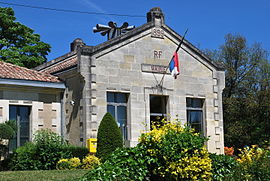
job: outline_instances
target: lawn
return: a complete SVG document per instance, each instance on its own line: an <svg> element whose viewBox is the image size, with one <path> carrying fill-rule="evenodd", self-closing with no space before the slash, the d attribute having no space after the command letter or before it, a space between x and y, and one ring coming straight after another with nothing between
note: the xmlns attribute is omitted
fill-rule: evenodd
<svg viewBox="0 0 270 181"><path fill-rule="evenodd" d="M84 175L89 170L40 170L36 171L6 171L0 172L0 181L71 181L76 180Z"/></svg>

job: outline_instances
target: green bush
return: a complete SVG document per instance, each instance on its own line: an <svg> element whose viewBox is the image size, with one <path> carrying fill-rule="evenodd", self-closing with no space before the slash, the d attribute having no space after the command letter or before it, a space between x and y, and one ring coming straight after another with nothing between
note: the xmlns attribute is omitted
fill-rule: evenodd
<svg viewBox="0 0 270 181"><path fill-rule="evenodd" d="M98 157L105 160L116 148L120 148L123 147L123 138L120 129L119 129L115 120L111 114L110 113L106 113L103 118L100 124L98 129L97 140L97 157Z"/></svg>
<svg viewBox="0 0 270 181"><path fill-rule="evenodd" d="M167 180L171 181L178 180L212 180L211 160L207 151L204 147L204 144L207 139L199 135L199 133L194 133L189 127L182 127L180 123L168 123L158 128L154 127L152 131L145 133L140 137L139 144L134 148L126 148L118 149L109 156L107 158L105 162L95 169L88 172L80 181L93 180L106 180L110 181L125 180L153 180L158 181Z"/></svg>
<svg viewBox="0 0 270 181"><path fill-rule="evenodd" d="M5 156L8 151L8 147L7 145L3 143L3 140L7 139L11 139L15 133L13 129L8 125L4 123L0 123L0 157Z"/></svg>
<svg viewBox="0 0 270 181"><path fill-rule="evenodd" d="M0 123L0 141L3 139L10 139L14 136L15 132L15 130L6 122L4 123Z"/></svg>
<svg viewBox="0 0 270 181"><path fill-rule="evenodd" d="M65 150L65 147L67 147L67 143L63 140L61 136L60 136L48 129L44 130L39 130L35 133L34 138L34 142L32 143L28 143L23 146L20 147L15 150L13 159L13 169L16 170L38 170L36 169L46 170L55 169L56 164L59 159L63 158L72 157L70 153Z"/></svg>
<svg viewBox="0 0 270 181"><path fill-rule="evenodd" d="M48 129L44 129L42 130L38 130L35 135L34 138L34 142L37 148L37 155L39 156L39 160L42 164L41 168L40 169L46 170L55 169L56 163L57 163L59 159L72 157L70 153L65 150L65 147L67 147L67 143L64 141L62 137Z"/></svg>
<svg viewBox="0 0 270 181"><path fill-rule="evenodd" d="M212 166L213 180L218 181L220 181L224 179L224 177L226 177L232 175L237 165L237 164L236 160L232 157L226 155L222 155L210 154L210 157L212 161Z"/></svg>
<svg viewBox="0 0 270 181"><path fill-rule="evenodd" d="M133 148L119 148L114 151L111 155L107 157L106 161L98 167L94 169L89 171L81 180L82 181L120 181L141 180L145 180L148 173L147 167L146 160L143 153L144 151L137 147Z"/></svg>
<svg viewBox="0 0 270 181"><path fill-rule="evenodd" d="M39 130L35 133L34 138L34 143L27 143L26 145L22 146L15 150L13 159L12 160L13 169L16 170L48 170L55 169L57 163L60 159L78 157L82 159L89 153L87 147L79 147L67 144L67 142L63 140L63 138L57 134L48 129L43 130Z"/></svg>
<svg viewBox="0 0 270 181"><path fill-rule="evenodd" d="M81 147L72 145L68 145L63 148L65 150L63 151L68 153L73 157L77 157L81 159L81 160L89 154L89 151L87 147Z"/></svg>
<svg viewBox="0 0 270 181"><path fill-rule="evenodd" d="M36 145L30 142L27 142L25 145L20 147L16 149L14 155L12 159L12 169L15 170L39 170L41 167L42 169L42 163L40 160L37 149Z"/></svg>
<svg viewBox="0 0 270 181"><path fill-rule="evenodd" d="M148 167L152 180L210 180L212 175L211 170L211 160L207 151L204 147L204 144L207 139L203 137L198 133L194 133L189 127L183 127L178 121L173 123L168 123L163 126L159 128L153 126L153 130L147 133L142 134L139 141L138 147L140 147L146 151L146 157L148 161Z"/></svg>
<svg viewBox="0 0 270 181"><path fill-rule="evenodd" d="M17 132L17 127L18 129L16 120L9 120L4 123L8 125L15 131L13 132Z"/></svg>
<svg viewBox="0 0 270 181"><path fill-rule="evenodd" d="M10 120L3 123L0 123L0 157L4 156L4 159L8 159L7 161L10 159L6 158L8 157L8 144L3 144L3 140L8 140L8 141L12 138L13 138L17 130L17 128L16 121L12 120ZM1 161L2 168L3 166L3 164L7 162L3 161Z"/></svg>

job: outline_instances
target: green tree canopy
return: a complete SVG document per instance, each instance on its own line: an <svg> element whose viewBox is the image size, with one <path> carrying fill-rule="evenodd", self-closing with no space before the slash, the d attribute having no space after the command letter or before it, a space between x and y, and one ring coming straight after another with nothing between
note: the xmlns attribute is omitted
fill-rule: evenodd
<svg viewBox="0 0 270 181"><path fill-rule="evenodd" d="M21 66L27 67L28 68L32 68L38 66L46 61L46 56L50 51L50 45L41 41L40 40L40 36L37 34L33 34L34 30L33 30L26 26L20 23L15 21L16 19L14 15L14 12L12 8L0 8L0 60Z"/></svg>
<svg viewBox="0 0 270 181"><path fill-rule="evenodd" d="M237 148L243 147L244 145L261 144L266 140L270 141L270 97L270 64L268 59L268 52L262 48L262 47L259 43L255 43L249 46L244 36L229 34L225 36L225 43L217 50L207 50L206 53L215 61L222 62L226 68L225 72L226 78L225 88L223 92L224 127L225 135L225 145L229 146L233 146Z"/></svg>

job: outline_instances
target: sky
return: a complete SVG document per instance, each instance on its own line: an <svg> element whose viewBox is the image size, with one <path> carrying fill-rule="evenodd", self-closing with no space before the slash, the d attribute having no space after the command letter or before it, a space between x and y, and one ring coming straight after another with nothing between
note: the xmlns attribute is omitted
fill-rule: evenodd
<svg viewBox="0 0 270 181"><path fill-rule="evenodd" d="M94 46L106 41L106 37L102 36L98 33L93 33L92 28L98 24L102 24L106 25L110 21L115 21L120 27L125 21L131 25L140 26L146 23L146 14L152 7L160 7L165 15L165 23L175 31L181 35L188 29L187 40L200 49L218 49L224 42L224 36L229 33L239 34L245 37L250 45L254 43L261 43L263 48L270 52L270 0L264 0L185 0L187 1L176 0L82 0L0 0L0 7L13 7L17 21L31 28L41 36L41 40L51 45L51 51L47 57L48 61L63 55L70 51L70 43L77 38L81 38L87 45ZM7 5L1 4L1 2L12 3L50 8L111 14L138 15L144 17L133 17L106 15L100 15L60 12Z"/></svg>

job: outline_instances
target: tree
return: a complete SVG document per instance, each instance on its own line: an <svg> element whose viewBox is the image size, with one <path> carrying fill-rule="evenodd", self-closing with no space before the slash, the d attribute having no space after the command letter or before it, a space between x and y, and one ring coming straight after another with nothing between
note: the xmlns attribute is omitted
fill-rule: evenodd
<svg viewBox="0 0 270 181"><path fill-rule="evenodd" d="M115 120L111 114L110 113L106 113L101 121L101 122L98 129L97 142L97 155L99 158L106 159L116 148L123 147L123 138L120 129L119 129Z"/></svg>
<svg viewBox="0 0 270 181"><path fill-rule="evenodd" d="M243 36L229 34L225 36L225 43L217 50L207 50L206 53L215 61L222 62L225 66L226 70L225 71L226 78L225 88L223 92L224 129L225 133L225 144L228 146L233 146L237 148L243 147L245 145L260 144L265 140L270 140L270 132L269 134L270 124L269 116L270 110L270 103L269 99L270 91L270 65L267 59L268 55L267 51L263 49L259 43L255 43L249 47L246 40Z"/></svg>
<svg viewBox="0 0 270 181"><path fill-rule="evenodd" d="M15 21L16 19L14 15L14 12L12 8L0 8L0 60L21 66L27 67L28 68L32 68L38 66L46 61L46 56L50 51L50 45L41 41L39 35L33 33L34 31L28 27L20 23Z"/></svg>

